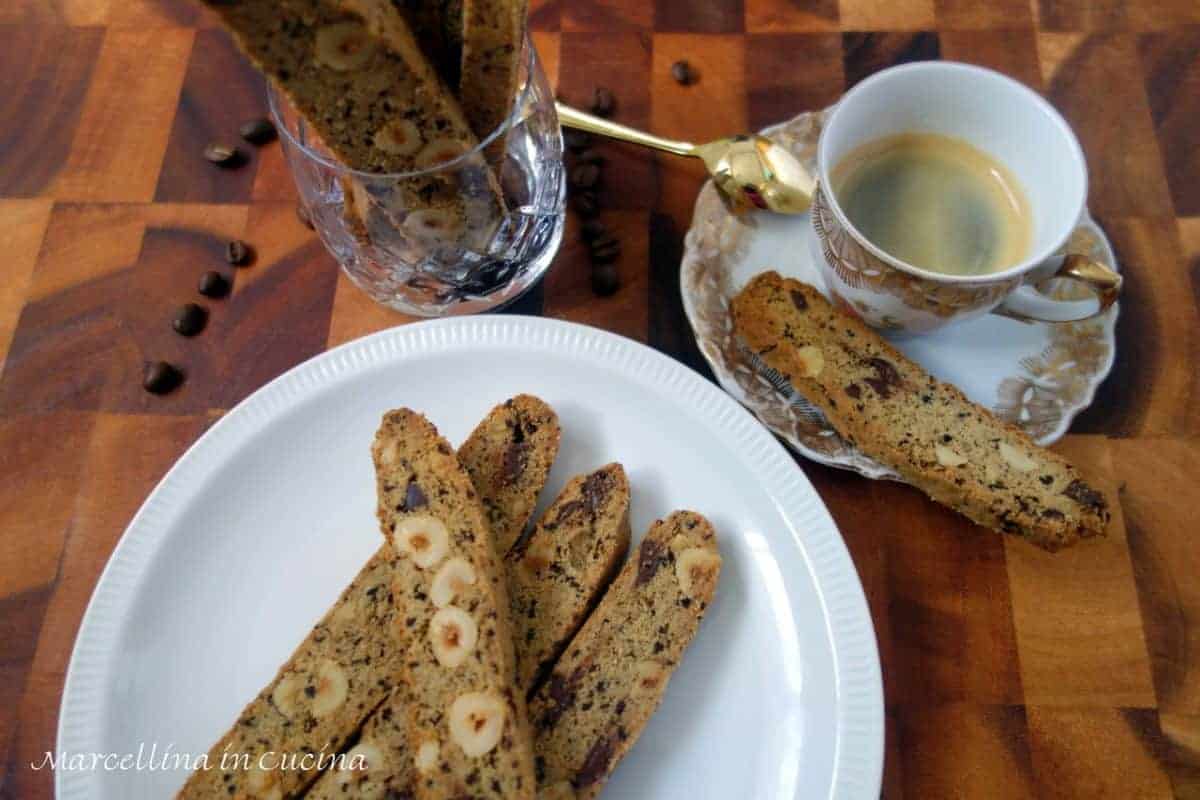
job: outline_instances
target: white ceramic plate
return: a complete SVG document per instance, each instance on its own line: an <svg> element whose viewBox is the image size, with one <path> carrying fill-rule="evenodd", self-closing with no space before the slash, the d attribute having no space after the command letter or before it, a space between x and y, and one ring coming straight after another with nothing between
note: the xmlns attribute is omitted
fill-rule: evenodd
<svg viewBox="0 0 1200 800"><path fill-rule="evenodd" d="M636 540L652 520L682 506L707 514L716 527L725 563L716 601L671 683L661 709L609 784L607 798L878 798L884 739L881 682L873 629L860 583L836 528L815 491L778 442L733 400L686 368L647 347L599 330L546 319L493 316L424 322L383 332L318 356L263 388L223 418L185 454L147 499L110 559L85 615L67 676L58 739L59 753L137 753L139 746L202 754L257 692L378 545L368 446L383 411L404 404L426 412L452 441L460 441L493 404L524 390L541 396L558 410L565 435L546 495L554 494L569 476L617 458L626 465L633 489L632 520ZM182 771L58 771L57 790L60 800L130 800L169 797L186 777Z"/></svg>
<svg viewBox="0 0 1200 800"><path fill-rule="evenodd" d="M722 386L791 447L808 458L876 478L900 479L893 471L871 459L837 435L818 410L751 360L734 340L728 314L729 301L756 274L771 268L825 290L818 264L819 253L807 214L796 218L756 213L740 220L727 212L710 180L703 188L697 201L681 267L682 300L699 346ZM971 399L992 410L998 417L1022 427L1034 440L1046 446L1063 437L1075 415L1091 404L1096 390L1111 369L1115 355L1116 305L1094 319L1068 324L1024 323L991 314L922 336L889 336L893 345L941 379L954 383ZM826 112L805 112L791 120L762 131L814 169L815 151ZM1115 255L1102 229L1085 213L1068 246L1117 270ZM1054 292L1072 292L1072 283L1060 281Z"/></svg>

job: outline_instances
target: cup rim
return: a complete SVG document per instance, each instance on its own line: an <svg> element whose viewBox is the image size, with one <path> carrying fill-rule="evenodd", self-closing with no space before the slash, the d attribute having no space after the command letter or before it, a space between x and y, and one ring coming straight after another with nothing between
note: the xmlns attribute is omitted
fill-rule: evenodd
<svg viewBox="0 0 1200 800"><path fill-rule="evenodd" d="M328 168L368 180L409 179L433 174L444 171L481 154L486 148L514 127L521 116L527 98L533 90L535 69L538 63L536 51L527 32L523 46L527 78L524 85L518 93L508 116L474 147L451 159L421 169L403 172L370 172L352 168L337 160L316 151L296 138L282 119L279 104L281 99L290 102L282 91L278 89L272 80L267 80L267 97L269 114L281 134L307 157Z"/></svg>
<svg viewBox="0 0 1200 800"><path fill-rule="evenodd" d="M1048 260L1068 239L1084 213L1088 194L1088 175L1084 153L1075 133L1060 112L1042 96L1022 83L995 70L966 63L942 60L915 62L892 67L871 75L848 90L836 104L826 120L819 140L817 157L819 189L826 198L826 205L858 245L894 268L920 278L942 283L961 284L981 284L1017 278ZM834 192L824 188L831 186L829 175L830 169L826 155L827 139L825 135L841 109L865 88L900 72L954 72L967 73L986 80L997 80L1015 90L1044 114L1059 131L1073 156L1073 162L1080 175L1081 188L1074 213L1069 217L1073 222L1057 235L1048 240L1047 244L1006 269L979 275L952 275L923 269L895 257L880 248L868 239L852 224L843 211Z"/></svg>

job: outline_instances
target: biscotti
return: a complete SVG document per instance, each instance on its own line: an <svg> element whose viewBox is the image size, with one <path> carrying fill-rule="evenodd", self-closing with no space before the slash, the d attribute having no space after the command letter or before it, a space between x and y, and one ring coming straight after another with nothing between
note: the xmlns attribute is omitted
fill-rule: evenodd
<svg viewBox="0 0 1200 800"><path fill-rule="evenodd" d="M520 78L520 60L522 55L528 6L527 0L462 0L462 17L463 21L461 77L459 84L459 99L475 134L482 141L507 120L514 107Z"/></svg>
<svg viewBox="0 0 1200 800"><path fill-rule="evenodd" d="M371 712L391 693L398 660L391 633L395 612L390 593L395 557L386 546L375 554L265 688L244 709L233 726L208 752L209 767L194 772L176 796L182 800L208 800L215 797L270 798L292 797L305 789L329 762L297 760L286 769L264 770L285 755L288 759L310 753L332 756L338 753ZM236 761L222 761L227 752ZM277 754L261 761L265 753Z"/></svg>
<svg viewBox="0 0 1200 800"><path fill-rule="evenodd" d="M506 562L520 686L533 689L539 677L552 666L614 576L626 556L630 539L628 482L622 465L615 463L571 480L543 516L529 537L507 555Z"/></svg>
<svg viewBox="0 0 1200 800"><path fill-rule="evenodd" d="M533 396L522 394L512 398L489 414L477 427L459 449L459 460L470 475L482 499L499 556L506 554L518 540L536 505L538 493L545 482L557 453L561 437L561 430L556 414L545 402Z"/></svg>
<svg viewBox="0 0 1200 800"><path fill-rule="evenodd" d="M932 498L957 510L979 524L1023 537L1044 549L1053 550L1104 532L1111 514L1105 496L1084 480L1068 460L1035 444L1023 431L994 417L989 411L967 399L960 390L929 375L861 322L836 310L816 289L772 272L757 275L732 301L734 334L768 366L782 374L798 392L820 408L838 433L869 456L892 469Z"/></svg>
<svg viewBox="0 0 1200 800"><path fill-rule="evenodd" d="M234 726L209 752L209 763L218 765L223 752L246 753L252 766L263 752L301 754L308 748L320 753L320 743L329 742L326 754L334 754L354 737L369 715L370 724L387 724L390 713L383 708L371 713L391 691L402 653L390 630L395 609L390 596L390 578L395 556L385 543L363 568L280 671L277 677L243 710ZM323 672L333 674L335 666L347 673L345 709L335 717L327 715L294 725L272 699L275 689L286 676L312 674L324 663ZM216 770L194 773L179 796L183 798L206 798L231 789L251 797L255 791L268 798L275 788L286 795L304 788L315 778L320 764L311 769L279 774L283 781L251 771L232 770L227 778ZM523 470L506 488L507 496L520 499L521 510L510 508L489 494L495 484L488 473L480 476L475 488L485 502L497 508L497 513L522 528L533 511L533 503L543 486L558 445L558 433L548 439L538 439L539 463L546 462L546 469ZM363 796L370 796L369 776L388 773L383 754L365 742L348 756L363 754L368 767L344 760L339 764L353 767L333 780L327 771L310 790L310 797L346 797L342 784L363 784ZM465 444L481 463L499 463L511 444L507 438L491 436L481 442L477 437L494 428L484 423L491 418L508 419L511 415L511 402L495 406ZM539 409L558 427L552 410L538 399L527 395L521 398L522 407Z"/></svg>
<svg viewBox="0 0 1200 800"><path fill-rule="evenodd" d="M429 421L414 411L402 409L386 413L371 449L376 471L379 523L398 558L393 572L392 593L401 610L392 629L405 652L395 695L405 702L405 738L418 774L415 789L418 798L440 799L466 795L502 798L534 798L535 787L531 744L523 692L516 684L515 663L504 574L479 497L454 452Z"/></svg>
<svg viewBox="0 0 1200 800"><path fill-rule="evenodd" d="M478 143L456 100L421 53L403 16L386 0L202 0L215 10L248 57L290 100L331 151L348 167L367 173L401 173L428 168L473 149ZM500 214L503 204L490 171L480 157L479 164L457 170L455 174L375 181L368 178L345 178L360 185L354 208L365 231L373 228L372 214L415 235L488 237Z"/></svg>
<svg viewBox="0 0 1200 800"><path fill-rule="evenodd" d="M681 511L655 523L556 665L549 678L530 701L529 714L535 728L539 797L595 798L622 757L631 748L662 699L669 678L681 658L714 595L721 566L715 535L709 522L695 512Z"/></svg>
<svg viewBox="0 0 1200 800"><path fill-rule="evenodd" d="M603 593L628 546L628 486L621 466L614 464L572 480L555 503L548 508L528 542L530 553L541 552L546 563L525 563L518 548L509 553L508 578L520 688L528 693L534 689L535 667L551 653L559 653L571 639L593 601ZM415 754L408 745L404 696L397 692L369 718L355 747L347 753L347 760L322 776L306 796L311 800L336 800L347 796L366 797L407 796L416 779ZM348 758L360 754L364 763L351 763ZM547 547L547 540L559 542L564 546ZM536 638L528 637L529 630L538 632Z"/></svg>

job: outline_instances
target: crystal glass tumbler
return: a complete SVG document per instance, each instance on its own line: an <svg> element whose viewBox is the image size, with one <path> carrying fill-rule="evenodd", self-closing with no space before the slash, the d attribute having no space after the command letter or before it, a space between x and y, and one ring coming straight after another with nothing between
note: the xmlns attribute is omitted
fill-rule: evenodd
<svg viewBox="0 0 1200 800"><path fill-rule="evenodd" d="M517 298L547 270L562 238L565 188L561 132L548 82L532 44L526 39L518 91L510 117L469 152L447 141L444 153L430 152L428 166L410 173L380 174L355 171L338 162L282 94L268 87L269 109L281 132L281 144L303 204L320 238L353 282L376 301L406 313L428 317L474 313L498 307Z"/></svg>

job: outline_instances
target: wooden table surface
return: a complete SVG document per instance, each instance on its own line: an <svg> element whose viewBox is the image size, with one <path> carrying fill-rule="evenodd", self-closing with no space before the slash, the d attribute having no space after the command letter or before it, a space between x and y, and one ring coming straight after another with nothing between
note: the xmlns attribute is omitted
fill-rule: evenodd
<svg viewBox="0 0 1200 800"><path fill-rule="evenodd" d="M584 104L597 84L615 89L619 120L695 140L753 128L828 104L863 76L898 62L939 57L980 63L1007 72L1045 94L1075 126L1091 164L1090 208L1109 233L1126 274L1115 369L1058 449L1075 457L1120 500L1108 541L1053 555L979 529L907 488L801 462L844 534L867 591L882 655L887 707L885 797L1200 797L1200 332L1200 4L1192 0L657 0L535 2L535 42L563 98ZM238 123L263 112L263 86L208 15L183 0L8 0L0 5L0 619L0 798L50 798L52 777L29 766L53 746L62 681L82 612L103 566L131 516L166 469L216 418L266 381L327 348L407 319L374 305L353 287L294 213L295 195L277 144L265 147L240 171L217 171L199 156L210 139L234 140ZM678 299L677 258L701 175L681 161L608 146L603 218L623 238L622 290L610 299L593 298L574 218L551 273L515 310L596 324L657 347L704 372ZM191 299L200 273L223 268L222 243L235 236L254 244L259 260L236 274L232 297L214 302L208 330L187 341L168 328L170 308ZM180 391L156 398L139 387L143 360L161 358L182 364L190 376ZM681 88L668 73L680 57L699 69L700 83Z"/></svg>

